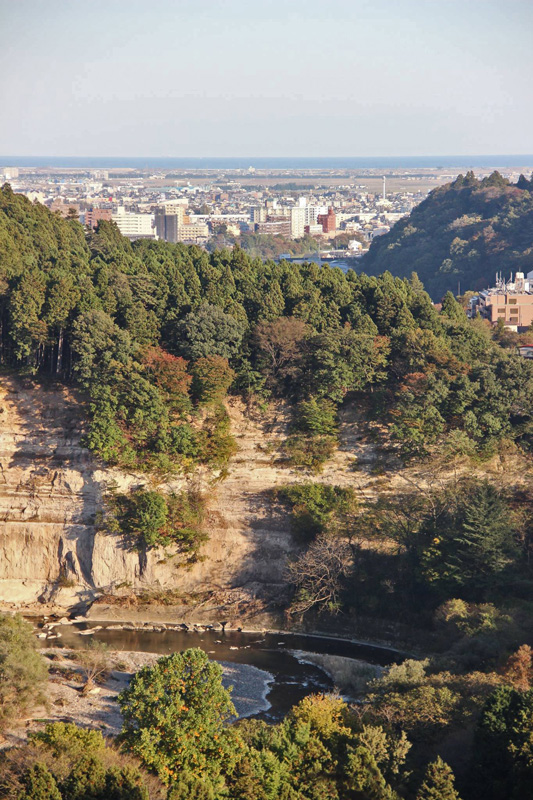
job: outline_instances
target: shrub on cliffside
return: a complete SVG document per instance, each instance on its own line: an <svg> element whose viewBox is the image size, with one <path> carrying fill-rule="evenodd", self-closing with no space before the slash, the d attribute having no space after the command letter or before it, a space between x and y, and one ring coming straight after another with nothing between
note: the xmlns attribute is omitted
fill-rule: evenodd
<svg viewBox="0 0 533 800"><path fill-rule="evenodd" d="M199 491L191 490L165 494L158 491L139 488L127 494L115 494L108 503L109 509L105 522L105 527L112 532L122 534L129 540L134 547L177 546L190 560L194 560L200 545L208 539L203 527L206 504L204 496Z"/></svg>
<svg viewBox="0 0 533 800"><path fill-rule="evenodd" d="M275 496L288 506L291 512L291 526L294 533L303 541L311 541L318 535L346 524L347 519L357 510L357 499L353 489L349 487L334 486L315 482L304 483L283 486L275 491Z"/></svg>
<svg viewBox="0 0 533 800"><path fill-rule="evenodd" d="M38 700L47 674L46 666L42 658L36 649L36 645L31 626L19 616L0 615L0 725L4 724L9 719L20 714Z"/></svg>

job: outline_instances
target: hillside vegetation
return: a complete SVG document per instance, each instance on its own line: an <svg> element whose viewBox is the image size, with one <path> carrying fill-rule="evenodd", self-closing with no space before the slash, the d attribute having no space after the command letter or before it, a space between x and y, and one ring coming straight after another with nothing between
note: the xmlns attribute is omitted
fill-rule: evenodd
<svg viewBox="0 0 533 800"><path fill-rule="evenodd" d="M477 180L471 171L451 183L436 189L406 218L399 221L388 234L375 238L362 263L362 268L370 274L378 274L388 270L395 276L409 277L414 269L434 300L439 302L447 290L457 292L459 283L462 291L482 289L494 284L495 272L502 271L507 277L511 271L533 271L533 182L521 176L517 184L512 184L496 172L482 180Z"/></svg>
<svg viewBox="0 0 533 800"><path fill-rule="evenodd" d="M78 221L63 219L5 187L0 193L0 362L5 366L75 381L86 393L91 424L87 440L90 449L110 463L165 472L189 469L198 462L224 468L235 449L223 401L228 391L250 398L283 397L295 404L295 423L287 444L287 458L304 467L318 470L335 445L337 405L353 398L367 415L383 422L383 443L398 449L404 458L422 455L444 439L456 449L490 453L504 440L530 447L532 366L496 343L482 323L469 323L451 294L439 314L417 278L370 277L314 264L298 265L253 259L238 248L207 253L195 247L148 241L128 242L112 223L102 222L96 231L86 234Z"/></svg>

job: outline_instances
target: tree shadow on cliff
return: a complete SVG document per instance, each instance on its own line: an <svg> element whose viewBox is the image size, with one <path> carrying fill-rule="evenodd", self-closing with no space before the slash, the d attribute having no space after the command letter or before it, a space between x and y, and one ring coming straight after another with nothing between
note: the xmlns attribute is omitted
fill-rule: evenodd
<svg viewBox="0 0 533 800"><path fill-rule="evenodd" d="M246 497L246 516L243 531L248 547L232 577L231 588L239 589L276 606L282 606L287 602L289 591L284 575L287 563L301 548L291 532L290 513L275 498L272 491L268 489L250 494Z"/></svg>

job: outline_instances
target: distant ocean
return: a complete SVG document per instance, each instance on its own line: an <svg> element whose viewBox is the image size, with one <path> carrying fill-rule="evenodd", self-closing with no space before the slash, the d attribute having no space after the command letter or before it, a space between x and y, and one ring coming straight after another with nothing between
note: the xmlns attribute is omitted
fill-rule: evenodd
<svg viewBox="0 0 533 800"><path fill-rule="evenodd" d="M166 157L74 157L48 156L0 156L0 165L6 167L113 169L120 168L129 169L180 170L203 169L230 170L254 168L259 169L304 170L331 170L386 169L457 168L462 169L500 167L533 167L533 155L492 155L458 156L353 157L281 157L248 157L222 158L216 157L194 158Z"/></svg>

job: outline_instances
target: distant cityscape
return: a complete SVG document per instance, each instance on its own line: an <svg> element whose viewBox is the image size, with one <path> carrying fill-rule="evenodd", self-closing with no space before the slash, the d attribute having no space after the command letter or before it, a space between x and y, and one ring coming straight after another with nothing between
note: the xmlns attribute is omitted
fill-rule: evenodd
<svg viewBox="0 0 533 800"><path fill-rule="evenodd" d="M143 238L208 247L233 247L243 236L272 237L300 242L305 251L355 258L367 249L373 238L388 232L392 226L425 198L430 190L454 178L456 174L447 169L390 170L385 176L379 170L313 169L304 170L256 169L192 169L171 173L167 170L127 169L46 168L0 166L1 182L9 182L14 190L66 217L74 217L93 230L102 219L115 222L122 234L131 240ZM518 179L519 169L501 170L510 179ZM476 171L479 177L491 173L488 169Z"/></svg>

